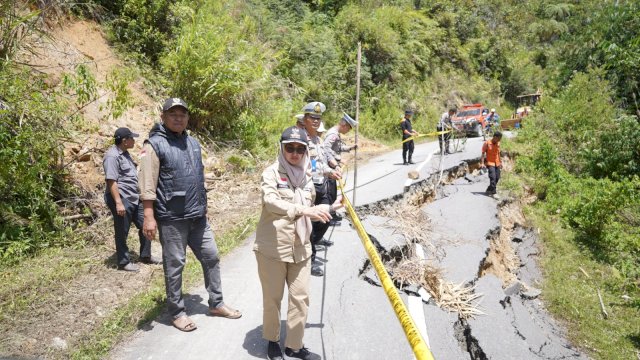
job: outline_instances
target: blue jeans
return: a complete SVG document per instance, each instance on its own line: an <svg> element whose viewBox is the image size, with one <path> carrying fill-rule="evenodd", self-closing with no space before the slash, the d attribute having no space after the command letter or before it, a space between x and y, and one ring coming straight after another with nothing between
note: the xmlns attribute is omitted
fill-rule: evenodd
<svg viewBox="0 0 640 360"><path fill-rule="evenodd" d="M105 195L105 201L113 216L114 222L115 243L116 247L117 261L118 266L122 266L126 265L131 261L129 251L127 244L127 239L131 223L137 227L140 243L140 248L139 257L151 257L151 241L144 236L142 230L144 215L142 203L134 204L121 197L125 210L125 216L120 216L117 214L115 202L111 194L107 192Z"/></svg>
<svg viewBox="0 0 640 360"><path fill-rule="evenodd" d="M163 263L168 309L174 320L185 315L185 306L182 294L182 274L186 261L186 247L189 246L201 264L203 271L205 287L209 295L209 308L216 308L223 305L220 271L220 264L217 247L214 236L206 217L196 219L157 221L160 240L163 248Z"/></svg>

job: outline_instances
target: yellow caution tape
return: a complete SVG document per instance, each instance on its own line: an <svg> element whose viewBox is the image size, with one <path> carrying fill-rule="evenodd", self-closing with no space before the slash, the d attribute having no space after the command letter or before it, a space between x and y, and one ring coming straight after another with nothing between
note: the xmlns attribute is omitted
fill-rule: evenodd
<svg viewBox="0 0 640 360"><path fill-rule="evenodd" d="M435 360L426 343L417 329L415 324L399 294L382 261L375 247L371 241L349 200L344 193L342 181L338 181L338 187L343 197L343 203L349 215L366 251L371 262L381 282L383 288L405 333L406 337L410 344L417 360Z"/></svg>
<svg viewBox="0 0 640 360"><path fill-rule="evenodd" d="M413 140L416 138L428 136L437 136L452 132L450 131L452 130L448 130L446 131L438 131L425 134L421 134L416 136L413 136L403 140L401 143L405 143L405 142Z"/></svg>

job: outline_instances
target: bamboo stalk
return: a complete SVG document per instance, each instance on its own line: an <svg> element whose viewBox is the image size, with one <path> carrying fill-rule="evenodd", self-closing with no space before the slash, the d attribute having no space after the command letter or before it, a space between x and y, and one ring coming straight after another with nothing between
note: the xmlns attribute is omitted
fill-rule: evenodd
<svg viewBox="0 0 640 360"><path fill-rule="evenodd" d="M609 316L605 308L601 294L600 290L598 289L597 288L597 293L599 300L601 308L601 310L605 319L607 319Z"/></svg>
<svg viewBox="0 0 640 360"><path fill-rule="evenodd" d="M358 124L355 129L355 144L358 145L359 124L360 120L359 116L360 100L360 80L361 58L361 43L358 41L357 60L356 83L356 110L355 119ZM354 178L353 191L352 204L355 208L356 204L357 175L357 162L358 146L356 146L354 154Z"/></svg>

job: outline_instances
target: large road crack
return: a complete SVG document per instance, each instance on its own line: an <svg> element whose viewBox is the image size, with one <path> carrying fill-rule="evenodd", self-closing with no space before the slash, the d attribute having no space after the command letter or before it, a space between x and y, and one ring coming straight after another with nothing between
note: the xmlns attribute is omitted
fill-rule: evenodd
<svg viewBox="0 0 640 360"><path fill-rule="evenodd" d="M471 328L465 320L461 319L454 323L454 333L457 340L463 349L464 348L468 352L472 360L485 360L489 359L479 344L478 340L473 336Z"/></svg>

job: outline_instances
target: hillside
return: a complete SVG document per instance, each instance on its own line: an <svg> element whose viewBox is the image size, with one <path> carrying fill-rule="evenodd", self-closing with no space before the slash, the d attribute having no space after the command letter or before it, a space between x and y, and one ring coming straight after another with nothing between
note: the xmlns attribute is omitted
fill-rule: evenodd
<svg viewBox="0 0 640 360"><path fill-rule="evenodd" d="M99 357L135 327L162 311L161 267L144 266L140 274L128 275L114 270L111 220L103 200L102 157L117 127L126 126L142 135L132 153L137 154L145 134L159 117L158 105L165 96L179 95L193 105L192 133L204 143L210 218L222 250L227 251L252 230L259 199L258 174L274 155L276 138L306 101L317 100L327 103L326 125L333 125L344 111L355 114L355 50L359 41L363 48L361 110L361 160L397 145L397 121L404 108L416 110L415 127L422 132L432 131L443 109L472 102L494 107L506 119L518 105L517 95L541 90L544 94L515 140L504 145L516 160L509 186L515 196L536 197L525 213L542 230L547 248L545 290L550 310L567 322L572 339L596 358L621 358L638 350L638 326L630 321L640 308L640 148L639 111L640 5L635 1L514 1L510 0L364 1L141 0L13 1L0 3L0 196L0 275L6 280L0 288L0 355ZM616 309L606 322L597 307L588 314L574 309L593 307L596 290L602 291L606 306ZM196 268L188 278L199 280ZM582 273L598 274L584 279Z"/></svg>

